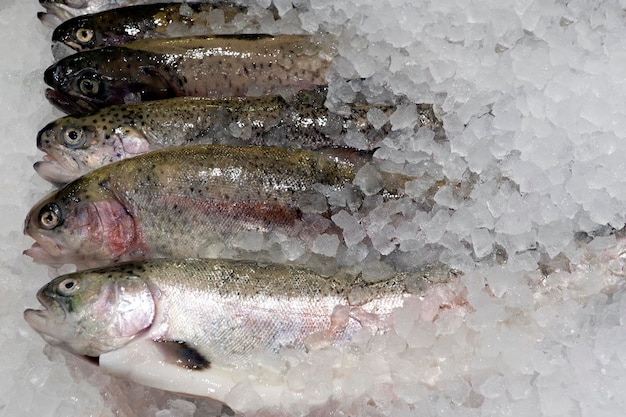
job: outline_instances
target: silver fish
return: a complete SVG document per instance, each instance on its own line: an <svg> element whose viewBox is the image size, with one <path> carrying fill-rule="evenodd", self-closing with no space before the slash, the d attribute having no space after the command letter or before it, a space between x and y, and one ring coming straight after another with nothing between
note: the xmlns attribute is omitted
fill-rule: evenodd
<svg viewBox="0 0 626 417"><path fill-rule="evenodd" d="M326 278L306 270L282 265L223 260L154 260L68 274L55 278L38 292L37 297L44 309L27 309L23 317L46 341L76 354L99 358L99 363L105 372L123 376L154 387L224 401L232 387L244 382L253 383L257 391L266 403L279 402L282 385L246 378L258 355L273 355L286 348L303 351L343 345L364 327L372 333L384 333L391 328L390 314L410 295L400 277L376 283L366 283L354 278Z"/></svg>

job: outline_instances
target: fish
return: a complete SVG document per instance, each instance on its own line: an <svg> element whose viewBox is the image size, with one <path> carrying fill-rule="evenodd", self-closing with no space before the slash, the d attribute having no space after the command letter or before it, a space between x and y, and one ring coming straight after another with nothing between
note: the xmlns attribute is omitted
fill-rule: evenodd
<svg viewBox="0 0 626 417"><path fill-rule="evenodd" d="M37 16L42 23L47 27L54 28L63 22L76 16L93 13L120 7L161 2L163 0L39 0L40 5L47 11L43 12L38 12Z"/></svg>
<svg viewBox="0 0 626 417"><path fill-rule="evenodd" d="M52 37L54 55L57 60L65 56L64 49L60 46L67 46L71 52L82 51L126 43L145 38L155 38L172 37L177 34L187 32L193 27L195 35L209 35L213 34L207 19L211 11L219 11L223 16L224 24L232 21L234 17L247 11L246 7L223 1L206 3L161 3L131 6L107 10L97 13L77 16L58 25L53 32Z"/></svg>
<svg viewBox="0 0 626 417"><path fill-rule="evenodd" d="M238 384L250 382L266 404L278 404L286 384L284 380L269 381L253 377L260 372L254 361L261 355L277 355L281 349L293 349L303 352L345 346L357 332L365 330L373 334L384 334L392 328L391 314L412 295L401 275L374 283L363 282L359 277L337 276L325 277L300 267L221 259L157 259L141 262L134 262L62 275L52 280L37 292L42 309L25 309L23 318L48 343L78 355L96 359L103 372L162 389L227 402L227 394Z"/></svg>
<svg viewBox="0 0 626 417"><path fill-rule="evenodd" d="M221 35L139 40L125 44L76 53L61 60L47 68L44 73L44 80L51 88L46 90L46 96L50 102L68 114L85 114L110 105L162 99L183 96L218 97L291 93L327 84L325 73L331 62L332 51L329 44L309 35L277 35L253 34L249 35Z"/></svg>
<svg viewBox="0 0 626 417"><path fill-rule="evenodd" d="M92 170L112 162L161 148L198 143L289 147L313 150L327 147L344 145L343 139L348 132L362 134L371 150L390 133L390 122L374 127L367 119L368 112L374 108L388 117L395 111L396 106L384 104L375 105L364 102L350 103L348 114L337 114L325 107L327 88L321 87L313 90L303 90L288 100L280 96L221 98L182 97L107 107L87 116L68 116L55 120L40 130L37 136L37 147L46 154L43 160L35 163L34 168L41 177L55 184L65 184ZM418 109L432 128L438 123L431 106L424 105Z"/></svg>
<svg viewBox="0 0 626 417"><path fill-rule="evenodd" d="M308 219L332 215L330 206L322 193L347 187L354 178L357 169L370 161L371 154L350 152L342 149L311 151L270 147L215 145L191 145L153 151L98 168L46 196L31 209L25 221L24 232L36 241L25 253L36 262L56 266L72 263L79 267L95 267L112 263L158 257L204 257L208 247L218 244L230 247L238 233L256 233L264 235L278 229L288 235L299 232Z"/></svg>

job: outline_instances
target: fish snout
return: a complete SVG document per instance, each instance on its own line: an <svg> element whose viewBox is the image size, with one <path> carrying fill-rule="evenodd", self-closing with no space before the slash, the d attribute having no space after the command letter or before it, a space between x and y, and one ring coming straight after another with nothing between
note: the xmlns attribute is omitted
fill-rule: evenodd
<svg viewBox="0 0 626 417"><path fill-rule="evenodd" d="M52 13L44 12L38 12L37 17L44 26L49 28L52 29L56 28L58 25L62 23L62 21L60 17Z"/></svg>

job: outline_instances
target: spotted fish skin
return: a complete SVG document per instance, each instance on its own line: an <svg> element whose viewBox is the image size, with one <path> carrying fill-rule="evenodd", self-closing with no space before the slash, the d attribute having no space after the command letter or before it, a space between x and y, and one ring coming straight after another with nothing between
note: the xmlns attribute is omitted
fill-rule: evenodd
<svg viewBox="0 0 626 417"><path fill-rule="evenodd" d="M130 6L108 10L92 14L77 16L60 24L52 33L53 51L58 43L66 45L74 51L83 51L121 44L145 38L156 38L171 37L168 30L175 26L180 30L201 27L205 30L201 35L209 35L213 34L206 20L209 13L218 11L223 14L223 19L225 23L231 22L236 15L246 13L247 8L224 1L204 3L162 3ZM63 58L55 54L56 59Z"/></svg>
<svg viewBox="0 0 626 417"><path fill-rule="evenodd" d="M44 178L56 184L64 184L100 166L153 150L174 146L201 143L290 147L313 150L331 146L344 145L343 139L348 132L362 134L372 150L391 131L389 122L375 128L367 119L368 110L376 109L389 117L396 108L392 105L372 105L363 101L350 104L348 114L336 114L325 107L326 86L313 90L304 90L289 99L278 96L270 96L235 98L209 98L183 97L124 105L109 106L87 116L68 116L56 120L43 128L38 134L37 147L47 154L45 160L35 163L35 169ZM429 105L419 110L430 120L436 120Z"/></svg>
<svg viewBox="0 0 626 417"><path fill-rule="evenodd" d="M331 62L332 48L325 42L307 35L216 35L209 37L188 37L165 39L145 39L118 46L106 47L91 51L86 51L71 55L50 66L44 73L44 80L52 89L47 90L46 95L50 102L69 114L85 114L110 105L183 96L214 97L261 95L286 91L293 92L326 84L325 73Z"/></svg>
<svg viewBox="0 0 626 417"><path fill-rule="evenodd" d="M356 154L340 150L329 153L269 147L210 145L192 145L155 151L110 164L90 172L47 196L32 208L25 222L25 232L37 242L25 252L37 262L53 265L72 263L80 267L100 266L111 263L155 257L204 257L208 247L218 244L228 246L238 233L255 233L263 235L279 229L286 234L296 233L305 225L307 216L331 215L328 203L323 200L324 208L317 204L310 214L307 203L311 197L319 195L319 188L339 189L352 181L358 168L369 161L369 155Z"/></svg>

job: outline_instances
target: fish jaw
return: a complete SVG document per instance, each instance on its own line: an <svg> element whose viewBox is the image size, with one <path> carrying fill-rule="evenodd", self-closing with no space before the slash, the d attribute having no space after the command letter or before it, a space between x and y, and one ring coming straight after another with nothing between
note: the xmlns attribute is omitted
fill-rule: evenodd
<svg viewBox="0 0 626 417"><path fill-rule="evenodd" d="M37 292L37 298L43 308L42 310L32 309L26 309L23 314L25 321L36 331L41 335L45 342L51 345L65 347L64 341L70 339L75 336L75 330L67 321L67 312L60 303L55 302L46 297L43 293L43 288Z"/></svg>
<svg viewBox="0 0 626 417"><path fill-rule="evenodd" d="M46 25L54 25L50 28L54 28L63 22L79 14L76 10L64 4L58 2L47 0L40 0L39 3L47 11L38 13L39 20Z"/></svg>
<svg viewBox="0 0 626 417"><path fill-rule="evenodd" d="M60 267L68 261L62 261L62 253L60 248L55 242L51 241L50 244L45 246L40 243L41 240L34 243L30 248L23 251L23 254L32 258L35 263L48 265L52 267Z"/></svg>
<svg viewBox="0 0 626 417"><path fill-rule="evenodd" d="M69 158L65 158L60 161L60 160L48 154L44 156L42 161L36 162L33 166L34 170L44 179L56 185L60 185L68 183L77 178L84 173L76 162Z"/></svg>
<svg viewBox="0 0 626 417"><path fill-rule="evenodd" d="M51 29L55 28L65 20L61 19L57 14L49 11L47 12L38 12L37 17L44 26Z"/></svg>
<svg viewBox="0 0 626 417"><path fill-rule="evenodd" d="M98 107L91 102L88 98L81 96L63 93L61 91L49 88L45 90L45 97L55 107L67 114L74 115L80 115L89 113L95 111Z"/></svg>

